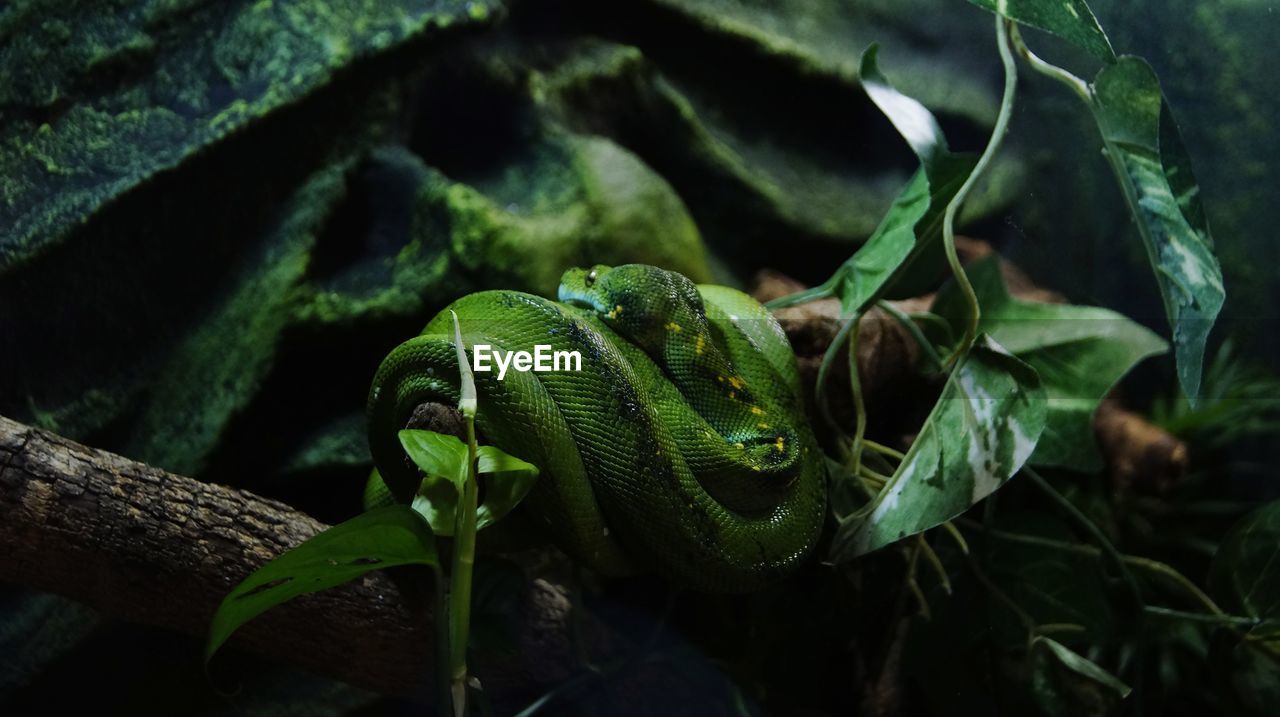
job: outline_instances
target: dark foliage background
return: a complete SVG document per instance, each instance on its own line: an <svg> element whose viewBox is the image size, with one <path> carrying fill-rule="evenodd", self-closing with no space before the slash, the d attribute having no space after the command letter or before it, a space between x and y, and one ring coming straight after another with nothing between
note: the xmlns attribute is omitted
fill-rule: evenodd
<svg viewBox="0 0 1280 717"><path fill-rule="evenodd" d="M857 56L873 41L893 83L937 113L954 148L978 149L996 116L998 69L988 15L959 0L852 1L630 0L618 3L418 0L211 2L200 0L17 0L0 11L0 413L167 469L277 497L331 522L354 513L369 466L361 407L380 358L455 296L491 286L550 293L566 265L639 261L668 265L696 278L740 285L763 266L819 282L872 231L916 161L857 84ZM1096 476L1072 477L1070 497L1128 552L1160 557L1201 581L1224 533L1253 501L1273 496L1276 323L1276 134L1275 16L1265 2L1152 0L1093 4L1117 47L1146 55L1161 76L1197 168L1232 297L1215 336L1234 346L1208 379L1230 408L1199 414L1174 401L1172 361L1147 362L1125 392L1192 443L1193 474L1169 496L1117 495ZM893 658L909 689L892 703L909 712L1129 709L1045 663L1009 657L1010 619L974 581L957 576L952 598L925 585L934 614L895 642L902 607L900 556L880 554L838 581L819 574L748 602L678 600L654 654L687 666L688 685L665 685L664 712L826 714L867 706L873 680ZM231 669L242 690L220 698L203 679L197 641L113 621L63 599L6 585L0 592L0 709L9 714L57 713L86 703L107 714L393 715L409 707L241 655ZM1036 279L1080 302L1114 308L1164 332L1158 293L1098 147L1093 123L1060 88L1026 73L1010 144L966 214L967 233L988 238ZM1141 700L1149 712L1264 710L1279 683L1275 665L1236 651L1209 630L1177 623L1159 634ZM1099 658L1125 662L1131 619L1097 560L997 544L987 556L992 577L1038 618L1087 624ZM669 597L641 581L602 589L589 605L636 635L650 634ZM998 526L1073 541L1072 533L1032 492L1003 491ZM606 684L588 686L553 708L589 714L617 702ZM1088 67L1060 43L1032 35L1052 60ZM965 573L957 555L941 553L953 577Z"/></svg>

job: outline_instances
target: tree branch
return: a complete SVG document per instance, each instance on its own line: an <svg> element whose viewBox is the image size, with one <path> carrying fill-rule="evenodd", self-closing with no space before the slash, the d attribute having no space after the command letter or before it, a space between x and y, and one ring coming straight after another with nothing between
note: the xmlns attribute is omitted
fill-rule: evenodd
<svg viewBox="0 0 1280 717"><path fill-rule="evenodd" d="M123 619L203 636L216 606L236 582L267 561L328 526L283 504L249 493L172 474L0 417L0 574L0 579L67 596ZM412 581L393 580L381 571L342 587L302 597L262 615L237 632L232 643L314 672L382 693L423 697L428 685L431 619L426 600L410 599ZM536 665L502 664L492 682L516 693L564 678L574 669L568 639L568 603L562 590L543 581L533 581L523 598L526 615L521 642L536 646Z"/></svg>

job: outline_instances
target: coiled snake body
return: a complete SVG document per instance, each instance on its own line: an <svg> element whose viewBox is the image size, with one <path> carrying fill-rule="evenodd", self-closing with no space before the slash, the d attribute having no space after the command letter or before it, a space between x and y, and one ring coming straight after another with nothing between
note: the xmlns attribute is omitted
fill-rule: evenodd
<svg viewBox="0 0 1280 717"><path fill-rule="evenodd" d="M780 327L764 307L735 289L696 285L681 275L644 264L569 270L561 282L559 302L519 292L489 291L463 297L449 307L458 315L465 345L488 344L501 351L532 350L538 343L581 354L581 371L531 372L475 373L479 405L477 429L487 442L538 466L542 472L525 504L561 548L586 565L609 575L646 567L690 588L724 592L751 591L781 577L808 556L822 529L826 505L825 467L804 414L794 356ZM382 475L416 470L407 462L396 435L418 404L428 401L457 403L458 377L450 314L446 309L428 324L422 335L401 344L384 359L371 388L368 411L372 454Z"/></svg>

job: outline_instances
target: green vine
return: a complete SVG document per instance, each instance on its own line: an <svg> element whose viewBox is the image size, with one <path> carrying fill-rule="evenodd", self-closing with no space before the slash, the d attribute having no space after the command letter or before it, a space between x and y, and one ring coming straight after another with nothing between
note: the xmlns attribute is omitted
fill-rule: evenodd
<svg viewBox="0 0 1280 717"><path fill-rule="evenodd" d="M1012 22L996 15L997 46L1004 71L1004 84L999 112L989 140L976 165L944 210L943 223L943 239L946 256L952 275L968 306L968 318L961 343L945 362L954 367L967 352L977 336L981 310L976 293L964 270L957 253L954 226L956 215L970 192L984 174L999 149L1008 130L1016 95L1017 71L1009 40Z"/></svg>

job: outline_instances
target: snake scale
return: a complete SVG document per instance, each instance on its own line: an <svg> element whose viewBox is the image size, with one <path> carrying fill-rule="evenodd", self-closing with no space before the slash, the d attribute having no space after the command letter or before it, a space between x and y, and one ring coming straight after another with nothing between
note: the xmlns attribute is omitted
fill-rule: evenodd
<svg viewBox="0 0 1280 717"><path fill-rule="evenodd" d="M542 473L524 504L560 548L585 565L608 575L650 569L685 587L712 592L748 592L778 580L808 557L822 531L826 502L825 466L804 413L795 357L781 328L764 307L738 290L694 283L682 275L643 264L570 270L563 277L557 301L515 291L487 291L464 296L434 318L420 335L398 346L383 361L373 382L368 405L370 447L381 475L417 476L396 437L417 405L429 401L457 404L459 379L449 308L459 316L464 345L489 344L500 350L531 350L537 343L581 353L581 371L510 372L499 382L496 372L475 373L479 404L476 423L483 440L538 466Z"/></svg>

